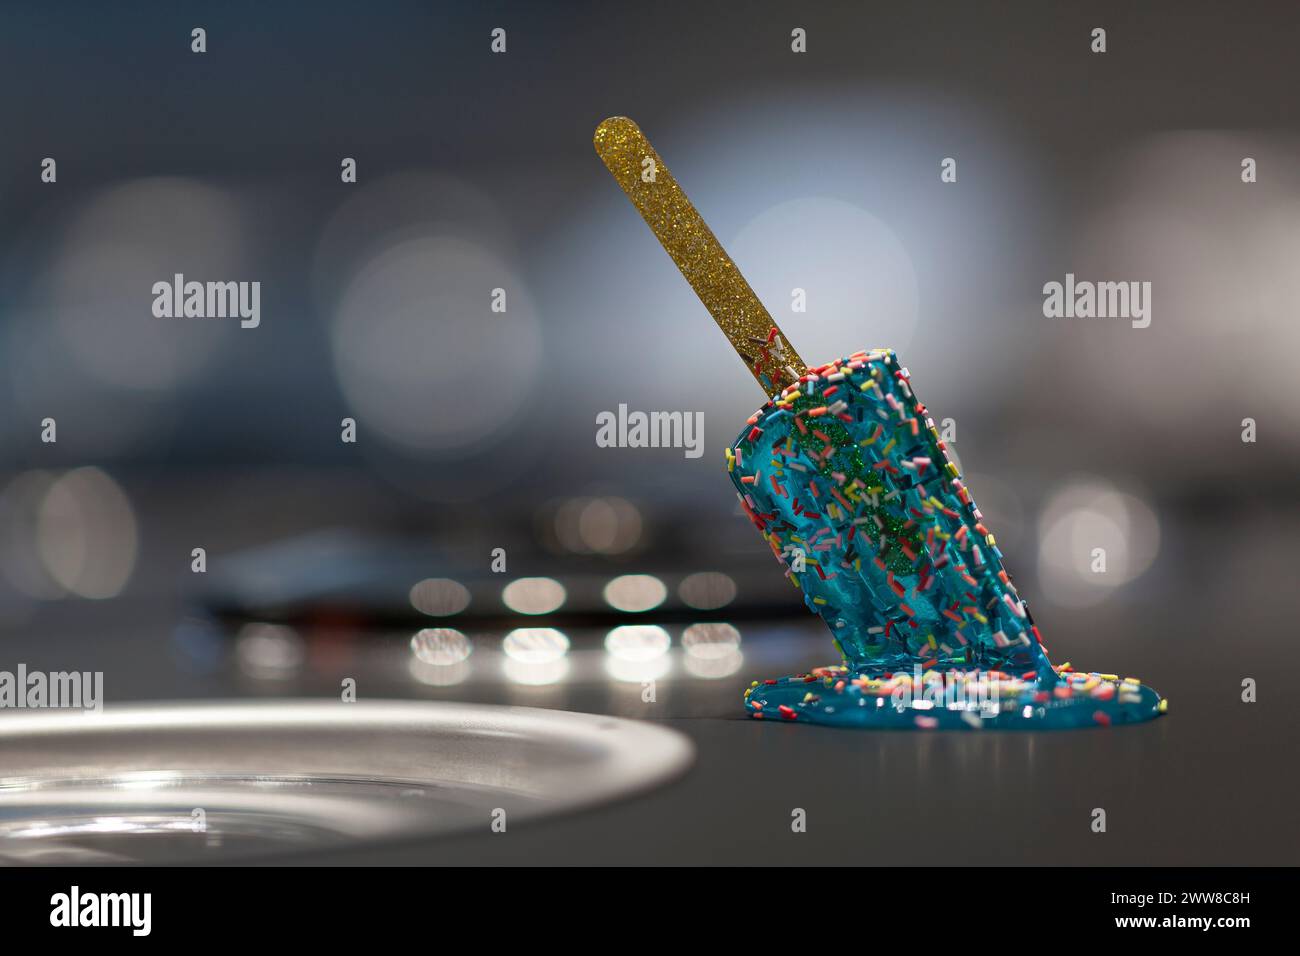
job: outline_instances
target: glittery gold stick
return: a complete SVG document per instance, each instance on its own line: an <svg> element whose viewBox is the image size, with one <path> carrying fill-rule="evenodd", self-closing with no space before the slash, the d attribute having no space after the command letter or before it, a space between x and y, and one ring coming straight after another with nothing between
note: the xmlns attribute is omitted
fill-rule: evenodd
<svg viewBox="0 0 1300 956"><path fill-rule="evenodd" d="M767 394L772 395L796 381L807 368L635 122L625 117L610 117L597 126L594 137L596 151Z"/></svg>

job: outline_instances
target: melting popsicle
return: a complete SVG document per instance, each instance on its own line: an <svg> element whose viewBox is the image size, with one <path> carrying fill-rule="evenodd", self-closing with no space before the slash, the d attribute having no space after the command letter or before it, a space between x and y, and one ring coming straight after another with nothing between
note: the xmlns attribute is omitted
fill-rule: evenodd
<svg viewBox="0 0 1300 956"><path fill-rule="evenodd" d="M1002 553L903 367L889 348L858 352L813 368L802 361L635 123L622 116L602 121L593 137L597 152L770 398L724 454L743 509L772 549L808 606L830 629L843 662L805 674L753 683L744 697L751 716L860 727L937 728L1021 728L1106 726L1148 720L1165 711L1166 701L1139 680L1052 665L1026 603L1002 565Z"/></svg>

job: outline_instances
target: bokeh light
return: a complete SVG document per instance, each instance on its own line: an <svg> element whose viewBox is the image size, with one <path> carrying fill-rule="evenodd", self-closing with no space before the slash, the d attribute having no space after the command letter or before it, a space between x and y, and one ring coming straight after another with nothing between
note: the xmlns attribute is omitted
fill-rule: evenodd
<svg viewBox="0 0 1300 956"><path fill-rule="evenodd" d="M1121 491L1101 479L1082 478L1072 481L1050 497L1039 518L1039 580L1045 596L1063 606L1081 607L1102 601L1120 586L1133 580L1148 569L1159 551L1160 525L1152 509L1138 497Z"/></svg>
<svg viewBox="0 0 1300 956"><path fill-rule="evenodd" d="M555 511L553 527L556 541L563 551L579 554L622 554L634 549L642 542L643 523L639 509L626 499L615 496L576 497L565 500Z"/></svg>
<svg viewBox="0 0 1300 956"><path fill-rule="evenodd" d="M304 642L298 633L290 627L266 623L251 623L244 626L237 632L235 642L235 656L241 670L249 676L261 680L284 680L295 676L301 669L306 657Z"/></svg>
<svg viewBox="0 0 1300 956"><path fill-rule="evenodd" d="M740 647L741 636L737 628L731 624L723 622L715 623L696 623L687 627L683 633L681 643L688 657L703 659L728 657Z"/></svg>
<svg viewBox="0 0 1300 956"><path fill-rule="evenodd" d="M79 597L97 599L115 597L124 588L135 566L137 551L137 525L134 510L125 493L114 480L98 468L88 467L73 470L60 477L50 485L39 507L36 525L36 546L46 571L63 588Z"/></svg>
<svg viewBox="0 0 1300 956"><path fill-rule="evenodd" d="M605 647L611 657L622 661L637 662L649 661L667 655L671 644L671 637L664 628L654 625L624 625L611 629L605 639Z"/></svg>
<svg viewBox="0 0 1300 956"><path fill-rule="evenodd" d="M473 647L466 635L459 631L451 628L426 628L417 632L411 639L411 650L415 657L424 663L435 666L449 666L463 663L472 653Z"/></svg>
<svg viewBox="0 0 1300 956"><path fill-rule="evenodd" d="M569 638L562 632L553 628L522 628L512 630L502 640L502 651L509 659L523 663L533 663L540 664L551 663L564 657L570 646Z"/></svg>
<svg viewBox="0 0 1300 956"><path fill-rule="evenodd" d="M698 610L714 610L730 604L737 596L737 588L733 578L721 572L699 572L687 576L678 584L678 594L685 605Z"/></svg>
<svg viewBox="0 0 1300 956"><path fill-rule="evenodd" d="M409 598L412 607L428 616L445 617L455 615L465 610L470 602L470 591L458 581L446 578L429 578L418 582L410 589Z"/></svg>
<svg viewBox="0 0 1300 956"><path fill-rule="evenodd" d="M506 585L502 593L502 601L510 609L518 613L530 615L541 615L553 612L562 606L566 598L566 591L561 583L549 577L529 577L515 580Z"/></svg>
<svg viewBox="0 0 1300 956"><path fill-rule="evenodd" d="M667 598L667 588L659 578L648 574L632 574L617 577L608 582L603 589L603 597L607 604L617 610L634 613L647 611L659 606Z"/></svg>

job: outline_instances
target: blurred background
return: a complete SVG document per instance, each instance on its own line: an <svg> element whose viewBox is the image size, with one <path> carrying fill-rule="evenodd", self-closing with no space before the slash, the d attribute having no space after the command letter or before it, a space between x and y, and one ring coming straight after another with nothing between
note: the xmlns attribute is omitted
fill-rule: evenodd
<svg viewBox="0 0 1300 956"><path fill-rule="evenodd" d="M729 722L749 681L831 661L834 652L737 508L720 455L764 397L591 150L591 131L608 114L635 117L804 358L817 363L866 347L895 347L936 419L953 419L956 455L1058 662L1143 676L1185 711L1176 746L1167 725L1126 730L1128 755L1244 753L1257 787L1198 781L1198 795L1254 793L1206 855L1281 853L1263 836L1284 772L1269 755L1296 731L1295 717L1239 705L1240 678L1293 668L1300 449L1300 149L1294 8L1203 4L731 4L319 3L306 7L229 3L5 5L0 49L0 639L4 665L104 671L108 700L331 694L350 675L365 694L496 701L609 712L686 724L703 752L700 791L725 785L751 726ZM261 281L261 321L154 318L151 285L178 272L188 279ZM1043 317L1043 283L1077 278L1152 283L1152 323ZM595 415L619 407L704 412L705 450L597 448ZM1166 863L1195 858L1172 829L1153 838ZM921 759L906 740L872 743L901 762ZM833 760L848 738L805 728ZM1117 756L1094 734L1082 749L1104 766ZM1135 791L1150 827L1175 826ZM1169 764L1150 785L1186 791ZM489 52L492 28L507 30L507 53ZM1107 53L1090 52L1092 28L1107 29ZM190 52L192 28L206 29L208 53ZM807 30L807 54L791 53L792 28ZM957 160L957 182L940 182L940 161ZM340 182L343 158L356 159L357 183ZM43 158L57 160L57 183L41 182ZM1258 182L1242 183L1243 158L1257 161ZM44 418L57 421L57 443L41 442ZM1242 442L1243 418L1257 421L1258 441ZM669 687L647 705L641 680ZM339 440L346 417L356 419L356 443ZM1107 549L1107 573L1093 573L1095 547ZM791 311L793 289L806 290L807 312ZM1059 787L1074 786L1063 751Z"/></svg>

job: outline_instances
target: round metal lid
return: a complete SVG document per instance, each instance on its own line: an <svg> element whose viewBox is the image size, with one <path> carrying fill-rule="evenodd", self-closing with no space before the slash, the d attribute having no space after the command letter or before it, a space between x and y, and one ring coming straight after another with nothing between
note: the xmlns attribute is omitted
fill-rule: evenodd
<svg viewBox="0 0 1300 956"><path fill-rule="evenodd" d="M685 771L694 755L687 738L659 726L603 716L528 708L442 702L279 701L160 704L107 709L101 713L32 712L0 714L0 863L160 863L276 854L403 837L427 837L465 829L500 827L625 796L658 785Z"/></svg>

